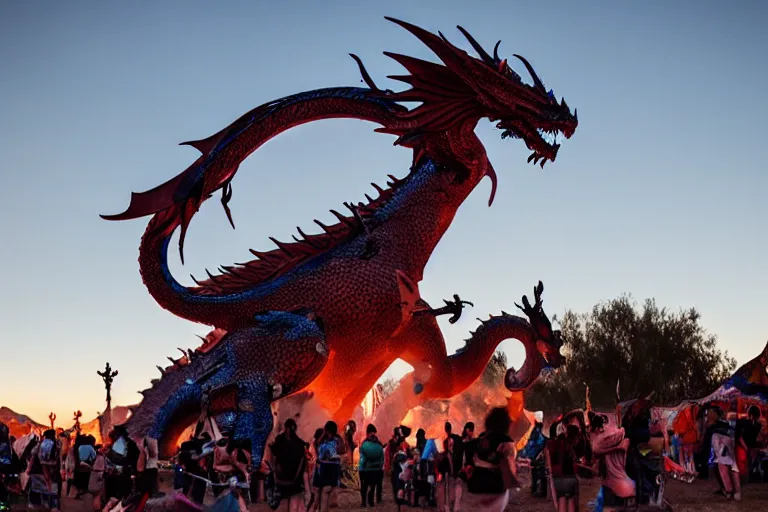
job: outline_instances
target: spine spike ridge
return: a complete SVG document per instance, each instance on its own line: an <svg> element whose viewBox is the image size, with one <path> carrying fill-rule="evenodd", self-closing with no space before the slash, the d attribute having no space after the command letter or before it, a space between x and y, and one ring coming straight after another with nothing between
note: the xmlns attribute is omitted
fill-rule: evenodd
<svg viewBox="0 0 768 512"><path fill-rule="evenodd" d="M374 199L369 196L368 194L364 194L365 197L368 201L370 203L374 202ZM359 203L359 204L361 207L364 206L363 203Z"/></svg>
<svg viewBox="0 0 768 512"><path fill-rule="evenodd" d="M273 237L269 237L269 240L273 242L279 249L283 251L291 257L291 253L286 249L285 244L284 244L275 238Z"/></svg>
<svg viewBox="0 0 768 512"><path fill-rule="evenodd" d="M328 234L330 235L331 233L330 229L324 224L318 220L315 219L314 222L324 231Z"/></svg>
<svg viewBox="0 0 768 512"><path fill-rule="evenodd" d="M334 215L340 222L350 227L355 227L355 224L352 222L346 217L337 211L335 210L330 210L330 213Z"/></svg>
<svg viewBox="0 0 768 512"><path fill-rule="evenodd" d="M161 374L161 375L165 375L165 370L161 367L158 365L155 367L158 369Z"/></svg>
<svg viewBox="0 0 768 512"><path fill-rule="evenodd" d="M378 185L375 183L370 183L379 194L380 195L384 193L384 189L383 189Z"/></svg>

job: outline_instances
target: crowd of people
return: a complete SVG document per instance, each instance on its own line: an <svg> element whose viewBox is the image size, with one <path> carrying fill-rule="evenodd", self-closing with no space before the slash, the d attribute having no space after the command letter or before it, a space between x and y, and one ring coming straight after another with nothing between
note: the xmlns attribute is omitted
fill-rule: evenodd
<svg viewBox="0 0 768 512"><path fill-rule="evenodd" d="M764 482L766 460L760 439L766 437L759 408L752 406L745 418L731 417L729 422L720 406L710 404L702 407L696 443L683 450L680 435L651 417L651 402L639 399L623 415L618 425L611 425L607 415L589 414L586 419L581 411L566 415L551 424L548 438L543 435L541 422L536 425L517 463L531 468L531 493L541 496L552 495L559 512L577 511L580 497L580 478L600 477L602 486L593 506L598 510L605 506L622 506L633 501L663 507L665 503L661 482L669 475L689 482L696 478L713 478L718 484L717 494L724 498L741 501L742 482ZM552 487L547 489L547 474Z"/></svg>
<svg viewBox="0 0 768 512"><path fill-rule="evenodd" d="M349 421L341 433L336 422L329 421L307 442L298 435L297 421L288 418L268 448L259 467L253 467L250 442L225 436L215 440L205 432L183 442L173 462L173 488L192 503L202 505L209 490L217 498L224 494L243 512L247 510L250 501L266 501L275 510L325 512L336 502L338 489L355 485L358 476L361 508L382 504L385 475L389 474L392 499L397 506L437 508L440 512L471 510L503 511L509 501L510 490L519 487L518 472L522 467L529 471L531 495L553 499L559 512L576 512L580 498L580 478L599 478L602 486L593 504L595 509L632 502L662 505L663 491L659 484L665 474L709 476L717 480L719 496L740 501L744 482L764 480L765 456L760 447L766 437L758 407L751 407L745 418L729 417L716 404L702 407L696 449L681 441L681 436L651 418L651 402L639 400L613 425L605 415L574 411L553 421L546 436L543 423L537 420L523 449L517 454L514 441L509 435L511 420L506 408L494 408L487 414L482 432L476 436L474 423L468 421L457 435L450 422L445 422L442 439L427 439L424 429L417 429L413 446L408 443L413 430L404 424L395 428L388 440L382 441L375 425L368 424L358 451L356 423ZM8 502L8 493L26 491L29 506L59 510L62 494L78 499L92 494L94 510L110 510L127 497L146 500L159 497L157 440L145 437L138 445L121 426L114 427L103 446L92 436L75 431L46 430L39 439L33 435L19 451L6 426L0 423L0 504Z"/></svg>
<svg viewBox="0 0 768 512"><path fill-rule="evenodd" d="M461 504L471 504L492 510L503 510L510 489L515 485L515 445L507 433L512 422L505 408L492 409L486 419L484 431L476 438L474 423L466 423L461 436L453 434L451 423L445 423L446 436L439 452L435 440L428 440L422 428L417 432L415 446L410 446L407 440L413 430L403 425L397 427L388 441L383 443L374 424L368 424L356 459L355 423L347 423L342 436L336 423L330 420L308 441L299 438L297 421L288 419L268 449L260 469L250 468L250 455L247 445L224 438L215 443L205 433L182 444L176 463L177 480L174 485L197 503L203 503L208 484L224 484L235 477L246 491L236 492L242 510L250 501L265 500L275 509L282 507L290 512L306 511L325 512L336 502L338 489L347 487L345 474L351 467L358 474L361 507L374 507L382 503L385 472L390 474L393 500L399 505L432 507L439 506L447 510L458 510Z"/></svg>
<svg viewBox="0 0 768 512"><path fill-rule="evenodd" d="M49 429L44 431L41 437L34 435L25 436L23 447L17 444L17 440L8 434L8 427L0 423L0 503L7 503L10 493L21 495L26 492L29 508L60 509L62 495L71 496L78 501L86 494L93 495L93 510L101 510L110 500L114 503L132 494L134 491L155 493L158 487L157 442L147 438L140 449L122 426L115 427L109 434L107 443L98 445L93 435L84 435L75 429L69 431Z"/></svg>

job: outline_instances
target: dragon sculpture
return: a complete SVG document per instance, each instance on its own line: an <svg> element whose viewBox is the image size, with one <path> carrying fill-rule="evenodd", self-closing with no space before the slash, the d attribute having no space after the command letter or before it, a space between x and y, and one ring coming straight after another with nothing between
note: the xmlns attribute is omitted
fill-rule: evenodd
<svg viewBox="0 0 768 512"><path fill-rule="evenodd" d="M418 286L430 256L451 223L459 207L485 176L491 179L490 207L496 191L496 173L473 129L483 117L496 122L502 138L521 139L532 152L527 161L542 165L555 160L559 149L558 136L571 137L578 125L577 114L544 85L526 58L516 55L533 79L529 85L498 54L498 42L491 56L465 29L458 27L481 58L475 58L449 42L442 34L436 35L403 21L387 18L412 33L439 57L441 64L385 51L409 73L390 77L411 86L399 93L377 87L358 56L352 55L367 87L335 87L300 93L258 106L207 139L183 142L203 153L184 172L152 190L133 194L126 212L102 217L108 220L127 220L152 215L140 244L139 265L144 284L158 304L181 318L216 327L234 336L243 329L259 328L262 313L312 311L323 330L330 353L328 363L309 388L338 421L345 421L386 369L398 358L414 366L409 402L454 396L478 378L497 344L505 338L517 338L526 343L528 358L520 372L510 372L506 384L513 390L531 385L544 363L557 368L562 362L559 337L542 312L539 286L535 306L525 305L531 321L505 314L491 318L472 336L464 349L449 357L435 316L462 309L464 302L446 304L447 309L433 310L421 297ZM179 247L182 263L184 242L191 219L205 201L218 191L229 222L235 227L229 206L233 179L241 162L269 139L294 126L329 118L356 118L381 125L375 131L396 136L395 145L413 149L413 163L407 176L399 179L391 175L386 189L374 184L379 196L357 204L345 203L348 214L330 211L339 221L331 226L315 221L323 232L309 235L300 229L290 244L271 238L278 248L253 252L255 260L223 268L192 286L181 285L168 269L168 251L174 231L180 229ZM274 344L253 349L263 354L278 347ZM281 348L281 357L292 358L291 350ZM411 110L402 103L421 103Z"/></svg>
<svg viewBox="0 0 768 512"><path fill-rule="evenodd" d="M160 451L164 456L172 456L177 438L188 425L201 417L213 416L221 428L231 422L229 430L235 439L250 439L256 468L263 453L265 442L273 427L272 401L288 396L304 388L320 374L328 359L328 352L322 328L312 314L272 312L254 317L257 325L236 330L212 342L205 343L196 350L183 351L183 356L167 368L159 368L162 378L152 381L152 387L142 391L143 399L125 424L131 436L157 438Z"/></svg>

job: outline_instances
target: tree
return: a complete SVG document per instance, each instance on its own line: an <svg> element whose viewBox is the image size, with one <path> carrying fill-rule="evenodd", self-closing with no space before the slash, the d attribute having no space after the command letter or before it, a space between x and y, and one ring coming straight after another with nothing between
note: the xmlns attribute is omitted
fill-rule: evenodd
<svg viewBox="0 0 768 512"><path fill-rule="evenodd" d="M399 383L399 379L396 379L392 377L388 377L381 382L381 398L384 399L394 392L397 387Z"/></svg>
<svg viewBox="0 0 768 512"><path fill-rule="evenodd" d="M507 358L505 353L501 351L496 351L492 356L485 368L481 377L482 380L485 385L492 388L500 386L503 386L503 382L507 369Z"/></svg>
<svg viewBox="0 0 768 512"><path fill-rule="evenodd" d="M620 385L622 401L652 394L654 402L661 405L676 405L685 399L702 397L712 392L732 373L736 366L735 360L717 348L717 338L700 326L700 314L693 308L675 313L657 306L655 300L647 299L640 309L631 296L625 296L596 305L589 314L578 314L568 310L560 321L567 361L561 369L542 378L526 394L526 409L557 413L584 406L585 384L590 387L590 397L593 407L605 410L615 407L617 381Z"/></svg>

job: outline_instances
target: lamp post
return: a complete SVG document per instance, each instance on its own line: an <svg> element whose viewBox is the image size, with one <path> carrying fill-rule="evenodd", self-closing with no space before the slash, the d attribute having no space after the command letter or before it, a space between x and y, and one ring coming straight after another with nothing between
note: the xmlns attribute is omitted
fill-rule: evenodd
<svg viewBox="0 0 768 512"><path fill-rule="evenodd" d="M106 393L107 409L111 408L111 389L114 377L118 375L118 371L111 368L111 367L108 361L105 366L105 370L102 372L97 370L97 374L101 377L105 384Z"/></svg>

